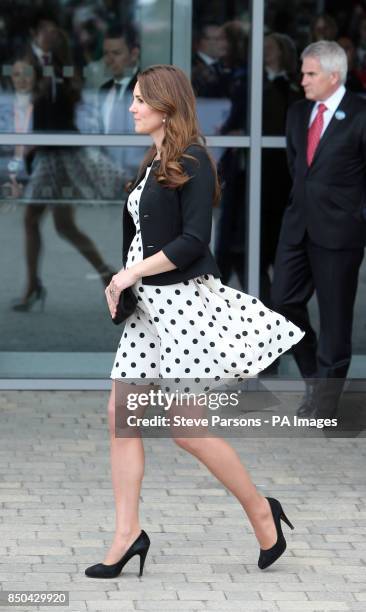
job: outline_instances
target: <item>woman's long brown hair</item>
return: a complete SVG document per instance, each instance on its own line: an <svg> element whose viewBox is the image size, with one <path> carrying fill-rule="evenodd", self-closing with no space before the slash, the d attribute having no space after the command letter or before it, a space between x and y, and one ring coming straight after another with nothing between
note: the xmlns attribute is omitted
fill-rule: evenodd
<svg viewBox="0 0 366 612"><path fill-rule="evenodd" d="M220 196L220 189L217 174L216 165L206 148L204 138L200 132L196 111L196 101L190 81L182 70L172 65L152 65L138 75L138 81L143 101L154 109L166 114L165 134L162 144L159 167L155 171L156 180L166 187L175 189L181 187L189 181L190 177L186 174L179 160L182 156L189 158L193 156L184 153L188 145L197 144L205 148L213 168L215 180L215 188L213 206L217 206ZM150 147L143 160L140 168L139 177L143 174L148 164L152 161L156 154L156 148L155 144Z"/></svg>

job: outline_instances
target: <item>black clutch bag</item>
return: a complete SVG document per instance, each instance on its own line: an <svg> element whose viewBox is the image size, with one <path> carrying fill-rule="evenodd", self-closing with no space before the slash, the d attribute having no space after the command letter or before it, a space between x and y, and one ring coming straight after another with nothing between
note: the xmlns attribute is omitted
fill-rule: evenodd
<svg viewBox="0 0 366 612"><path fill-rule="evenodd" d="M124 321L133 313L136 308L137 302L137 298L130 287L128 287L121 292L119 300L117 307L117 311L115 317L111 319L117 325Z"/></svg>

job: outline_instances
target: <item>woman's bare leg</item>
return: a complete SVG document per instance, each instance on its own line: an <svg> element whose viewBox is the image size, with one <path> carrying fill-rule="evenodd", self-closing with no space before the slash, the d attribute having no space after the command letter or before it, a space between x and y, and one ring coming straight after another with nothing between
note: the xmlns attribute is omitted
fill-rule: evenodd
<svg viewBox="0 0 366 612"><path fill-rule="evenodd" d="M52 211L56 230L60 236L69 241L89 262L97 271L100 274L102 282L106 287L109 283L112 272L104 261L99 251L91 239L77 227L75 220L75 213L71 205L67 205L53 207Z"/></svg>
<svg viewBox="0 0 366 612"><path fill-rule="evenodd" d="M202 462L217 479L238 499L246 513L252 525L261 548L266 549L271 547L277 540L277 533L268 501L257 489L236 451L222 438L214 437L205 437L205 432L202 432L202 437L192 437L188 438L174 436L174 440L180 447L189 452ZM196 416L194 408L190 408L190 416ZM177 409L179 414L183 413L180 405ZM191 436L194 430L190 430Z"/></svg>
<svg viewBox="0 0 366 612"><path fill-rule="evenodd" d="M26 209L24 221L25 227L25 244L27 275L27 284L24 296L25 301L33 291L38 287L39 281L39 263L42 245L41 241L40 226L42 218L46 209L46 205L29 204Z"/></svg>
<svg viewBox="0 0 366 612"><path fill-rule="evenodd" d="M110 436L110 450L111 470L115 504L115 533L113 541L104 559L104 564L113 564L117 562L141 532L139 517L139 503L141 487L144 471L144 449L142 439L138 437L115 437L115 407L116 385L123 385L123 383L113 381L108 406L108 413ZM129 385L125 384L126 390ZM118 398L121 394L117 392ZM136 387L133 388L136 393Z"/></svg>

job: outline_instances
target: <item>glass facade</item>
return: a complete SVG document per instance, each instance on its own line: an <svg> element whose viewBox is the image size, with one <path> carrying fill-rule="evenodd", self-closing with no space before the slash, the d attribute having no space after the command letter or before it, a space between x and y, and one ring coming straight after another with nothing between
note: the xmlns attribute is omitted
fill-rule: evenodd
<svg viewBox="0 0 366 612"><path fill-rule="evenodd" d="M121 262L121 208L126 196L125 186L134 176L150 138L135 135L128 110L138 70L154 63L173 63L183 68L190 76L196 96L200 124L218 166L222 187L221 204L213 213L212 249L221 270L223 282L261 296L269 304L272 268L283 211L290 191L284 139L287 108L303 95L298 63L302 49L311 41L323 38L336 39L347 51L350 69L346 86L363 96L366 90L366 12L361 3L333 2L310 0L235 0L228 2L201 0L115 0L98 3L70 2L28 2L13 0L0 6L0 248L3 290L0 296L0 379L107 379L121 331L110 323L102 289ZM366 267L362 265L354 321L354 360L350 375L359 375L366 350L366 336L363 323ZM281 361L280 372L297 374L290 357ZM311 303L312 318L317 321L316 303Z"/></svg>

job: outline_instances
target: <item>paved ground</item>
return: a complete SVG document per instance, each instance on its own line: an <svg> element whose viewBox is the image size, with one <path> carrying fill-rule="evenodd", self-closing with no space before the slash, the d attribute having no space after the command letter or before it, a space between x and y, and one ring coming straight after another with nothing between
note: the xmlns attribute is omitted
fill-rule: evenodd
<svg viewBox="0 0 366 612"><path fill-rule="evenodd" d="M366 563L365 446L363 438L338 439L322 436L304 439L231 439L263 493L280 498L295 529L293 533L285 527L288 544L287 552L273 567L261 572L257 567L258 550L248 522L236 500L192 457L166 439L145 439L146 467L141 504L141 524L149 534L152 542L142 580L136 576L137 558L130 562L117 580L93 581L84 576L84 567L100 560L111 537L114 521L108 462L108 439L105 414L106 392L1 392L0 397L1 440L0 461L1 512L0 517L0 578L2 589L64 589L70 591L70 605L69 612L98 611L230 611L364 611L366 607ZM13 610L52 610L47 607L20 607Z"/></svg>

